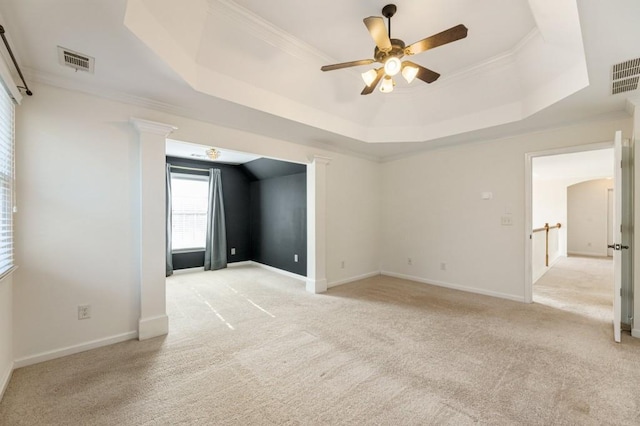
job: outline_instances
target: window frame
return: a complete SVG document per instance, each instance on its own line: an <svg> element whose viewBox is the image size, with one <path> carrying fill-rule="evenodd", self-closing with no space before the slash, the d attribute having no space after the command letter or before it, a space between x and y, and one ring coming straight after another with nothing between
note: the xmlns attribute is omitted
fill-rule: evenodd
<svg viewBox="0 0 640 426"><path fill-rule="evenodd" d="M5 236L8 240L6 251L4 246L0 246L0 264L7 263L0 270L0 281L11 274L17 267L15 263L15 230L14 213L16 212L15 201L15 113L16 101L0 77L0 97L0 170L7 173L0 172L0 193L6 189L6 196L0 196L0 242Z"/></svg>
<svg viewBox="0 0 640 426"><path fill-rule="evenodd" d="M191 173L185 171L181 171L177 172L171 171L172 187L172 242L174 241L173 228L174 219L173 210L173 193L174 189L173 180L174 178L178 179L200 181L204 182L209 183L209 174ZM205 232L205 246L201 247L195 247L173 248L173 243L171 250L172 254L180 254L187 253L204 252L206 249L206 229ZM208 205L207 207L207 215L208 213ZM207 197L208 199L208 192Z"/></svg>

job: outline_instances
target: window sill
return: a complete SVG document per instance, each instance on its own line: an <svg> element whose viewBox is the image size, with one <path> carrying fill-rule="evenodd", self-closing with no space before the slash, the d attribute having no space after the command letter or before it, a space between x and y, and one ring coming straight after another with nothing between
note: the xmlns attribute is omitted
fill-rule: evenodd
<svg viewBox="0 0 640 426"><path fill-rule="evenodd" d="M204 252L205 250L205 248L190 248L188 249L180 249L172 250L172 254L195 253L196 252Z"/></svg>
<svg viewBox="0 0 640 426"><path fill-rule="evenodd" d="M18 268L19 267L15 265L0 275L0 284L7 278L11 276Z"/></svg>

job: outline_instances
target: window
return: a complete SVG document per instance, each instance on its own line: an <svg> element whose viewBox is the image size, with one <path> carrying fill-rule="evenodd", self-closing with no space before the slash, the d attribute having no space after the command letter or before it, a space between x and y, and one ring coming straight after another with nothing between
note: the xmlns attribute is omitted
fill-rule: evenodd
<svg viewBox="0 0 640 426"><path fill-rule="evenodd" d="M6 274L14 267L13 244L13 197L14 175L14 105L12 99L0 86L0 277Z"/></svg>
<svg viewBox="0 0 640 426"><path fill-rule="evenodd" d="M172 250L204 249L207 229L207 220L209 181L208 176L193 175L176 173L171 173L172 206Z"/></svg>

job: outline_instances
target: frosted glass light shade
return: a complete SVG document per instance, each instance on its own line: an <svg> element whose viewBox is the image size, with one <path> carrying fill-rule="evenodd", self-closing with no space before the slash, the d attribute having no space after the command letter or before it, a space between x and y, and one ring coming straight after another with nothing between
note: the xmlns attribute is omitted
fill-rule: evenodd
<svg viewBox="0 0 640 426"><path fill-rule="evenodd" d="M384 70L386 75L389 76L393 76L400 72L401 68L401 61L396 57L391 57L386 60L386 61L384 65Z"/></svg>
<svg viewBox="0 0 640 426"><path fill-rule="evenodd" d="M410 65L404 65L402 69L402 75L409 84L415 79L419 70L418 68Z"/></svg>
<svg viewBox="0 0 640 426"><path fill-rule="evenodd" d="M388 76L386 76L383 80L379 90L384 93L389 93L393 91L394 86L394 82L392 78Z"/></svg>
<svg viewBox="0 0 640 426"><path fill-rule="evenodd" d="M372 69L368 71L361 74L363 80L367 86L371 86L371 85L375 80L377 76L377 73L375 69Z"/></svg>

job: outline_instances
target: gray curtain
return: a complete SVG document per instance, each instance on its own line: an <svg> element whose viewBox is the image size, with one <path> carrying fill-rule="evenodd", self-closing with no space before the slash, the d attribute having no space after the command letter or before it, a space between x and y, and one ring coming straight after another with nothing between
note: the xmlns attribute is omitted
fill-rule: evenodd
<svg viewBox="0 0 640 426"><path fill-rule="evenodd" d="M166 277L173 275L172 250L172 206L171 183L171 165L167 163L166 168L166 206Z"/></svg>
<svg viewBox="0 0 640 426"><path fill-rule="evenodd" d="M221 176L221 171L218 169L210 169L209 184L209 204L207 218L207 230L205 252L204 270L215 270L222 269L227 267L227 254L226 231Z"/></svg>

